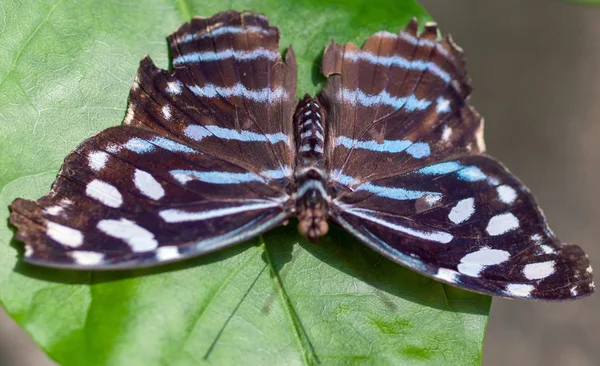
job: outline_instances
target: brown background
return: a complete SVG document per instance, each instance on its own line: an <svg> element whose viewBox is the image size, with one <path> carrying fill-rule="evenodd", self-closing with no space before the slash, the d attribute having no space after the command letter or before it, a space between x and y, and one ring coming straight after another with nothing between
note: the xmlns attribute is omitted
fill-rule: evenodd
<svg viewBox="0 0 600 366"><path fill-rule="evenodd" d="M543 0L420 0L445 32L452 33L456 42L466 50L474 88L472 102L486 118L486 139L489 153L499 158L530 187L537 197L555 233L565 241L577 243L586 249L595 268L600 274L600 195L597 190L600 185L600 8ZM552 304L495 299L493 303L485 344L483 365L600 365L600 295L576 302ZM0 365L47 365L48 361L4 313L0 313Z"/></svg>
<svg viewBox="0 0 600 366"><path fill-rule="evenodd" d="M585 248L596 271L596 277L600 271L600 196L597 191L600 186L600 8L545 0L421 0L423 4L445 32L451 33L467 54L469 70L473 80L474 91L472 102L486 119L486 140L489 153L501 159L534 192L554 231L563 241L576 243ZM485 342L483 365L600 365L600 295L579 301L553 304L495 299L493 302Z"/></svg>

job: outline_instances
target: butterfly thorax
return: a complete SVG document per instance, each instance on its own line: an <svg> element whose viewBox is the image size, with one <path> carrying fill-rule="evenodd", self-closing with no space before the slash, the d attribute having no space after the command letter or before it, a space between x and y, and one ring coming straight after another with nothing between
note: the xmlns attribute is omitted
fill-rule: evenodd
<svg viewBox="0 0 600 366"><path fill-rule="evenodd" d="M328 231L327 219L328 215L328 198L326 186L327 174L325 169L324 146L324 112L316 100L306 95L297 107L294 119L297 147L297 152L295 173L296 211L299 220L298 231L312 241L316 241L320 237L325 235Z"/></svg>

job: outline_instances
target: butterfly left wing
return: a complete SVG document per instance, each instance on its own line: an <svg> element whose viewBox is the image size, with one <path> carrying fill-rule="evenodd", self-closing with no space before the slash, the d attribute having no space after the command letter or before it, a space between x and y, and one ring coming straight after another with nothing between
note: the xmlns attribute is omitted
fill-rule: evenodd
<svg viewBox="0 0 600 366"><path fill-rule="evenodd" d="M17 238L25 242L25 260L41 265L74 268L118 268L147 266L204 254L248 239L284 222L292 214L291 199L285 190L291 183L294 158L294 138L291 121L296 101L296 68L293 52L289 49L284 62L279 51L279 32L259 13L227 11L208 18L194 18L169 37L174 70L159 70L148 57L143 59L130 94L128 111L123 126L108 129L87 140L68 156L49 194L36 201L17 199L11 205L11 222L18 227Z"/></svg>
<svg viewBox="0 0 600 366"><path fill-rule="evenodd" d="M500 296L550 300L571 299L593 293L592 271L585 253L577 246L563 244L554 236L531 194L509 171L494 159L483 154L483 120L467 102L470 88L461 51L447 38L437 42L437 28L433 25L426 26L422 35L417 35L417 25L414 21L400 34L380 32L369 38L361 50L352 44L340 45L332 43L325 52L322 69L329 81L319 99L328 112L327 152L329 164L330 189L334 192L330 210L331 219L375 250L392 260L441 281L473 291Z"/></svg>
<svg viewBox="0 0 600 366"><path fill-rule="evenodd" d="M282 190L286 178L277 170L254 173L237 164L216 157L144 129L130 126L110 128L87 140L68 156L50 193L35 201L17 199L11 205L11 222L19 228L15 237L25 243L24 261L46 266L79 269L108 269L150 266L200 255L247 240L280 224L290 216L290 197Z"/></svg>

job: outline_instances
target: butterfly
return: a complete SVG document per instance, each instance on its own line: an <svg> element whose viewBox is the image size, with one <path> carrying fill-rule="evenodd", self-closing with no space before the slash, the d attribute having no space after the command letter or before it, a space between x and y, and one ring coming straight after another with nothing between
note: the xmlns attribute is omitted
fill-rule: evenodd
<svg viewBox="0 0 600 366"><path fill-rule="evenodd" d="M133 268L171 262L212 252L247 240L297 217L299 232L314 242L327 233L331 222L341 227L382 256L432 278L471 291L505 297L551 300L574 299L593 293L592 267L580 246L562 244L550 230L541 211L528 189L498 161L485 154L482 117L467 103L471 90L462 51L448 36L438 40L436 24L427 23L420 34L415 19L397 34L381 31L368 38L362 47L331 42L324 51L321 69L328 82L317 97L296 98L297 76L296 59L290 46L283 57L279 51L279 31L260 13L227 11L208 18L195 18L168 37L172 58L173 70L159 70L147 56L142 60L130 93L128 110L123 125L107 129L83 142L65 161L49 193L36 201L17 199L12 203L10 221L19 228L15 237L25 243L24 261L43 266L79 269Z"/></svg>

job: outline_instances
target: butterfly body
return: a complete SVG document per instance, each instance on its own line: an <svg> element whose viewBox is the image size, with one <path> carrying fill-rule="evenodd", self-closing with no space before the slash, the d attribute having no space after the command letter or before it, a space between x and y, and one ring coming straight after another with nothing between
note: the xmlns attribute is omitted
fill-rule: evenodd
<svg viewBox="0 0 600 366"><path fill-rule="evenodd" d="M531 193L506 167L485 153L482 118L468 102L470 87L462 52L448 36L438 41L437 26L427 23L420 35L416 20L396 34L382 31L370 36L362 47L331 42L324 51L321 69L328 82L316 98L296 99L297 72L294 51L289 47L284 59L279 52L279 31L260 14L229 11L206 18L195 18L168 37L174 70L159 70L148 56L142 60L130 95L128 111L123 126L110 128L85 141L67 158L49 194L35 201L16 199L11 205L11 222L18 227L17 239L25 242L25 260L38 265L83 269L134 268L172 262L208 253L248 240L297 216L299 232L314 242L326 234L332 221L372 249L391 260L437 280L472 291L505 297L550 300L575 299L594 292L592 269L581 247L564 244L553 234Z"/></svg>
<svg viewBox="0 0 600 366"><path fill-rule="evenodd" d="M296 213L299 218L298 231L315 243L319 237L326 235L328 231L328 224L329 194L327 188L327 172L324 152L325 146L324 112L316 100L307 95L298 104L294 118L297 146L296 166L294 176L296 182L295 187Z"/></svg>

